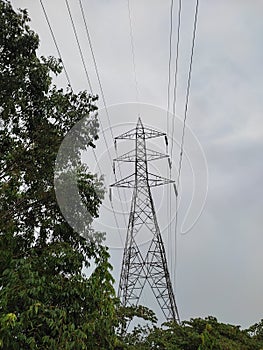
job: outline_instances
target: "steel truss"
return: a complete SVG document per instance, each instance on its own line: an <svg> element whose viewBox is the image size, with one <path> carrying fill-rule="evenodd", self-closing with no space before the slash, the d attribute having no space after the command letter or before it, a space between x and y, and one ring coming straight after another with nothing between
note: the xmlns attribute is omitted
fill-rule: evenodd
<svg viewBox="0 0 263 350"><path fill-rule="evenodd" d="M167 264L165 249L158 224L151 191L151 187L172 183L175 182L148 172L148 162L154 160L168 157L168 156L146 148L146 140L152 138L164 136L167 145L167 138L165 134L143 126L140 117L135 128L115 138L115 145L118 140L126 139L135 141L135 150L128 152L114 160L114 162L135 162L135 173L124 178L111 185L111 187L119 187L134 188L133 193L127 233L123 256L118 295L121 301L124 306L138 305L144 286L148 282L159 305L166 319L180 322ZM146 255L141 252L136 241L144 229L151 232L152 237Z"/></svg>

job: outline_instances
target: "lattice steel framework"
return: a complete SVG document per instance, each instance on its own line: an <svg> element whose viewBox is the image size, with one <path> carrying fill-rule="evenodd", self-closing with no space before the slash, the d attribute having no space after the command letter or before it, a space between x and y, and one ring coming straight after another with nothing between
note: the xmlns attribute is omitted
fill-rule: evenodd
<svg viewBox="0 0 263 350"><path fill-rule="evenodd" d="M124 306L138 305L144 286L148 282L166 319L179 322L179 316L176 304L168 269L165 250L160 230L158 224L151 191L151 187L172 183L175 182L148 172L148 162L154 160L168 157L169 156L146 148L146 140L152 138L164 136L167 145L167 138L165 134L143 126L140 117L135 128L115 138L115 146L117 141L122 139L135 140L135 149L120 156L113 161L116 162L135 162L135 172L131 175L124 178L111 185L111 187L115 187L134 188L132 198L126 241L124 249L121 273L118 294ZM145 230L149 230L152 236L147 253L142 253L136 241L140 235Z"/></svg>

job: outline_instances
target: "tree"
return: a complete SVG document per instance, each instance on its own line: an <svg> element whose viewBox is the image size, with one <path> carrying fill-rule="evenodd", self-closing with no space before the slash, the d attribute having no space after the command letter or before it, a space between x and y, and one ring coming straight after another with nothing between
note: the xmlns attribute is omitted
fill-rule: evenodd
<svg viewBox="0 0 263 350"><path fill-rule="evenodd" d="M146 350L150 349L155 350L230 350L262 350L262 343L258 337L260 332L260 323L249 328L249 330L241 330L239 326L230 325L218 322L216 318L210 316L204 319L198 318L187 321L183 321L180 325L173 322L169 322L162 325L162 327L138 327L130 334L126 336L126 347L122 349L131 349Z"/></svg>
<svg viewBox="0 0 263 350"><path fill-rule="evenodd" d="M246 330L247 333L259 344L261 349L263 349L263 320L262 318L260 322L253 325Z"/></svg>
<svg viewBox="0 0 263 350"><path fill-rule="evenodd" d="M81 196L88 207L91 217L96 217L103 197L103 187L102 180L82 166L79 159L81 151L88 146L93 148L98 132L98 122L95 114L97 97L84 92L74 94L69 87L66 91L52 85L51 75L61 73L61 63L53 58L38 58L36 53L39 43L39 38L28 26L29 19L26 11L15 12L8 1L0 0L0 85L0 240L0 348L9 349L113 349L116 340L114 329L116 322L116 301L107 250L102 244L100 235L95 239L87 240L71 227L62 216L56 200L53 174L57 153L62 140L75 123L88 115L89 129L84 136L80 134L79 138L86 137L73 151L74 162L78 165L77 172L72 174L78 183ZM88 266L93 258L97 267L89 278L82 274L83 266ZM68 160L60 170L62 175L69 170Z"/></svg>

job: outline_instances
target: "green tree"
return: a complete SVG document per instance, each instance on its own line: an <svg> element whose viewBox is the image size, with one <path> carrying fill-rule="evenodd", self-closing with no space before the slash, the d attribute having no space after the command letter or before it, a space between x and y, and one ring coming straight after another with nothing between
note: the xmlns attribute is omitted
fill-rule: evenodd
<svg viewBox="0 0 263 350"><path fill-rule="evenodd" d="M254 340L260 345L260 349L262 350L263 348L263 320L262 318L260 322L253 325L246 330L246 331L253 339Z"/></svg>
<svg viewBox="0 0 263 350"><path fill-rule="evenodd" d="M121 349L152 350L226 350L262 350L262 343L260 340L260 335L262 325L257 324L246 330L241 330L239 326L230 325L218 322L216 318L210 316L204 319L198 318L187 321L183 321L180 325L173 322L169 322L162 325L162 327L138 327L132 332L124 337L126 346Z"/></svg>
<svg viewBox="0 0 263 350"><path fill-rule="evenodd" d="M72 151L60 170L62 176L71 160L78 165L78 172L72 173L79 185L79 190L92 218L97 216L99 207L103 197L103 189L102 180L79 164L80 153L88 146L93 148L98 132L98 124L96 116L96 97L84 92L74 94L69 87L66 91L56 88L52 83L51 75L61 73L61 63L53 58L38 58L36 53L39 43L39 38L28 26L29 19L26 10L16 13L8 1L0 0L0 188L0 348L9 349L113 349L116 340L114 329L116 322L116 302L107 249L102 246L100 234L96 239L87 240L71 228L63 217L57 204L54 188L54 169L57 152L64 137L74 124L88 115L89 129L83 135L79 133L77 146L72 145ZM82 273L84 266L88 267L92 258L95 262L96 268L88 279Z"/></svg>

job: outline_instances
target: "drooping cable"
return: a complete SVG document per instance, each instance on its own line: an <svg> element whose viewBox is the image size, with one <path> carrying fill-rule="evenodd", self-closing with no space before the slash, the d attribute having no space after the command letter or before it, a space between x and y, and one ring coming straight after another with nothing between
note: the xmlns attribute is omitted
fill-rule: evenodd
<svg viewBox="0 0 263 350"><path fill-rule="evenodd" d="M40 2L44 15L50 31L54 44L56 48L57 52L62 64L66 77L66 78L71 89L72 91L72 86L70 81L69 76L67 71L59 48L52 28L50 22L44 5L42 0L40 0Z"/></svg>
<svg viewBox="0 0 263 350"><path fill-rule="evenodd" d="M169 138L169 121L170 103L170 97L171 79L171 71L172 53L172 46L173 28L173 10L174 2L175 1L171 0L170 7L170 21L169 40L169 50L168 69L168 78L167 97L167 117L166 121L167 125L167 135Z"/></svg>
<svg viewBox="0 0 263 350"><path fill-rule="evenodd" d="M179 50L180 44L181 15L182 9L182 1L180 0L178 2L177 27L176 50L175 62L173 94L172 107L172 123L171 146L171 150L170 154L171 160L169 172L169 179L171 180L172 173L173 157L174 133L174 127L176 114L178 75ZM167 200L168 206L168 256L170 257L170 261L171 275L174 276L175 272L176 258L175 260L176 252L176 237L174 237L174 245L172 242L172 228L171 224L172 212L172 196L171 191L169 191ZM170 6L170 22L169 45L169 53L168 76L168 85L167 108L167 131L169 135L169 129L170 123L169 124L170 101L170 96L171 74L172 45L173 27L173 10L174 4L173 0L172 0Z"/></svg>
<svg viewBox="0 0 263 350"><path fill-rule="evenodd" d="M103 90L101 81L98 68L92 43L91 38L88 27L85 13L83 7L82 0L79 0L79 3L83 20L84 22L85 30L89 44L95 69L96 74L100 89L103 103L107 117L110 130L112 139L114 139L113 134L112 128L108 111L105 98L104 92Z"/></svg>
<svg viewBox="0 0 263 350"><path fill-rule="evenodd" d="M53 30L51 24L46 10L44 5L43 0L40 0L40 2L44 15L50 31L52 38L63 67L71 91L73 91L70 79L66 69L66 67L63 59ZM122 236L120 230L120 229L116 215L116 214L113 210L114 214L114 217L117 229L118 229L119 235L121 240L122 240ZM92 147L92 151L97 165L101 174L103 174L102 173L96 154L94 149ZM104 131L103 129L103 134L104 140L106 144L107 149L109 149L107 143L107 142ZM112 160L109 153L110 161L111 163L112 161ZM90 87L91 91L92 91L91 85Z"/></svg>
<svg viewBox="0 0 263 350"><path fill-rule="evenodd" d="M65 0L65 1L70 18L72 26L73 31L76 39L80 55L81 59L84 69L90 90L93 95L93 90L91 84L91 83L87 69L84 58L80 43L77 33L76 28L71 11L68 1L69 0ZM112 163L112 160L111 156L109 152L109 147L105 134L103 127L102 130L104 140L107 150L108 155L110 160L110 163ZM102 125L101 121L99 120L100 124L101 125ZM99 115L98 118L99 119Z"/></svg>
<svg viewBox="0 0 263 350"><path fill-rule="evenodd" d="M79 51L86 76L89 86L92 93L92 89L90 79L87 70L84 58L79 40L71 11L68 0L65 0L67 8L70 18L72 26L77 43L79 50ZM103 101L107 117L108 117L109 128L110 128L112 139L113 137L112 127L111 125L109 116L108 111L106 105L104 93L102 87L100 77L99 79L100 87ZM87 25L87 23L85 20L85 29L87 29L87 33L89 41L89 44L92 52L92 56L95 61L96 73L98 78L98 69L95 58L94 51L92 47L91 39L89 33ZM112 163L112 159L109 151L109 147L108 144L104 131L103 127L102 129L103 135L105 143L107 148L107 152L110 160L111 165ZM124 214L123 204L120 196L120 192L118 191L119 198L122 208L124 221L126 225L126 218ZM98 117L100 124L101 126L102 124L100 120L99 117ZM114 215L116 218L116 214L114 210L113 209ZM83 6L81 6L81 9L83 10ZM83 12L84 15L84 11L83 11L80 11Z"/></svg>
<svg viewBox="0 0 263 350"><path fill-rule="evenodd" d="M62 58L62 56L58 46L56 38L50 23L45 7L43 2L40 0L40 2L44 15L45 18L51 34L52 39L56 48L60 61L63 67L68 85L72 92L72 87L69 76L66 69L64 62L64 61ZM14 210L14 208L11 208L5 213L4 218ZM17 204L19 206L23 203L25 202L26 198L23 199L18 201ZM0 174L2 175L6 169L4 169L4 171Z"/></svg>
<svg viewBox="0 0 263 350"><path fill-rule="evenodd" d="M178 67L179 57L180 37L181 20L182 4L182 0L179 0L178 7L177 27L177 38L176 49L175 68L174 84L173 95L173 100L172 119L172 133L171 154L171 158L172 160L173 153L174 141L173 143L174 133L174 124L177 111L176 112L177 101L177 97L178 77Z"/></svg>
<svg viewBox="0 0 263 350"><path fill-rule="evenodd" d="M113 133L108 110L106 102L105 95L103 90L102 83L100 77L98 66L96 59L95 54L92 43L91 37L88 26L87 17L85 14L82 2L82 0L79 0L79 4L85 28L85 30L89 45L92 56L94 66L101 93L103 103L104 107L107 117L110 130L112 139L114 139ZM125 226L127 226L126 218L124 214L123 202L122 202L119 188L117 188L117 189L119 200L121 204L122 210ZM124 195L126 206L127 206L127 202L126 194L124 191ZM121 176L122 177L121 169L120 168L118 162L117 165ZM115 179L116 182L117 180L116 175L114 171L113 171ZM117 150L115 149L116 156L118 157ZM108 154L109 152L109 147L107 146ZM113 206L112 201L111 203L112 209L113 209ZM116 214L114 210L113 210L113 211L115 216ZM127 207L127 211L128 211L128 207Z"/></svg>
<svg viewBox="0 0 263 350"><path fill-rule="evenodd" d="M132 56L133 68L134 74L134 78L136 93L136 100L138 104L139 102L139 92L137 76L136 68L135 53L135 52L133 33L132 19L130 2L131 1L127 0L128 9L129 21L130 37Z"/></svg>
<svg viewBox="0 0 263 350"><path fill-rule="evenodd" d="M169 130L170 122L169 124L170 103L170 99L171 77L171 70L172 52L172 48L173 26L173 10L174 2L175 1L171 0L170 7L170 20L169 41L169 50L168 67L168 71L167 104L167 114L166 118L167 130L167 134L168 138L170 135ZM171 195L170 186L168 186L167 189L167 219L168 225L167 223L168 241L168 261L170 272L172 269L172 254L171 233ZM167 175L167 176L171 181L171 167L169 162L169 167Z"/></svg>
<svg viewBox="0 0 263 350"><path fill-rule="evenodd" d="M88 83L91 93L93 94L90 78L88 72L84 58L80 43L76 29L73 19L71 11L68 0L65 0L66 5L69 15L71 22L72 27L75 37L76 41L78 46L79 52L84 69L84 70Z"/></svg>
<svg viewBox="0 0 263 350"><path fill-rule="evenodd" d="M188 112L188 108L190 92L191 82L192 70L194 53L195 41L196 37L196 33L198 17L199 0L196 0L195 12L194 21L193 33L192 40L192 44L190 62L188 75L187 86L186 94L185 107L184 113L183 128L182 136L181 140L180 157L178 170L177 187L179 190L181 171L182 167L183 153L184 144L185 136L186 121Z"/></svg>
<svg viewBox="0 0 263 350"><path fill-rule="evenodd" d="M118 232L121 242L122 246L124 246L124 242L122 237L119 225L116 213L114 209L112 201L110 199L110 202L112 210L114 217L115 222ZM98 166L100 172L102 175L102 171L100 167L99 162L97 158L97 156L93 148L92 147L94 157L95 157L96 162Z"/></svg>
<svg viewBox="0 0 263 350"><path fill-rule="evenodd" d="M198 18L199 0L196 0L196 1L193 30L192 39L192 43L190 61L188 75L186 94L185 105L184 113L183 128L181 142L180 153L177 182L177 191L179 192L180 183L180 179L182 167L183 154L184 144L185 134L186 122L188 110L190 91L192 72L193 60L196 35L197 24ZM175 237L177 236L178 224L178 196L176 196L176 202L175 223ZM174 279L175 281L175 277L174 275Z"/></svg>

